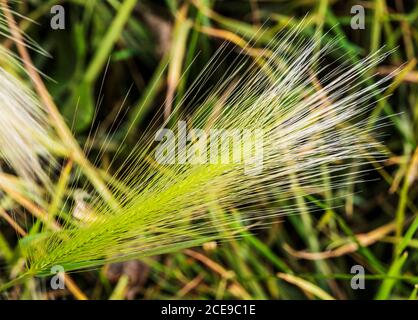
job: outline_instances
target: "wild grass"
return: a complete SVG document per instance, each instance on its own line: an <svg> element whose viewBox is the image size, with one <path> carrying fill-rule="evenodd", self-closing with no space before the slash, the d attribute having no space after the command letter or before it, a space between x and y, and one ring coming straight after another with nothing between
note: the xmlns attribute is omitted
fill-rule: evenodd
<svg viewBox="0 0 418 320"><path fill-rule="evenodd" d="M369 11L366 30L351 31L348 3L325 1L314 4L290 3L214 3L210 1L168 2L162 6L128 1L109 3L69 1L64 4L71 12L67 30L55 32L48 29L48 5L12 3L14 20L4 14L1 23L7 36L1 48L8 56L23 59L10 64L19 67L3 72L1 95L5 102L2 131L1 155L9 173L1 172L0 187L3 191L1 216L0 251L4 262L1 279L8 286L7 298L44 298L56 295L36 275L49 275L52 266L62 265L67 272L85 270L67 277L67 289L75 298L283 298L416 298L416 215L416 108L415 35L417 7L397 1L393 6L382 0L367 2ZM161 165L152 160L154 132L160 127L174 127L183 118L194 128L263 128L265 167L260 175L245 175L243 164L213 165ZM358 263L366 269L366 291L350 289L351 267ZM55 57L48 60L31 50L35 39ZM15 12L41 22L40 27L20 18ZM171 42L158 30L171 30ZM25 81L35 94L23 89ZM394 78L385 77L400 68ZM43 73L57 81L40 78ZM168 17L158 14L163 7ZM47 37L40 37L40 31L47 31ZM14 42L18 50L10 53Z"/></svg>

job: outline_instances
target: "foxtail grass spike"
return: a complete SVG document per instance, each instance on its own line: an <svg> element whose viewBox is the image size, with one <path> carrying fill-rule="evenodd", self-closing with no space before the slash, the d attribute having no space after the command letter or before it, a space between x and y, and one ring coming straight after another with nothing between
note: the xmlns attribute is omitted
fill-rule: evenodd
<svg viewBox="0 0 418 320"><path fill-rule="evenodd" d="M374 67L386 58L386 54L378 52L361 60L358 64L337 67L335 62L327 62L326 58L336 47L329 45L317 48L317 37L305 40L296 28L277 37L250 62L241 56L232 62L227 74L220 78L216 86L208 93L201 90L204 83L219 74L218 66L225 62L216 56L204 71L158 132L150 134L146 141L141 140L114 173L108 184L117 206L111 205L90 187L86 187L81 200L68 199L56 217L61 224L60 230L46 231L26 247L29 274L48 274L53 266L60 265L67 271L97 267L105 263L171 252L217 240L221 241L240 236L242 231L253 226L263 226L279 216L298 213L297 208L288 203L296 190L305 195L323 193L328 188L344 184L353 172L350 168L381 156L372 137L376 127L367 126L362 117L371 109L375 97L385 89L387 77L370 84ZM33 160L44 149L34 150L33 142L24 138L21 126L26 121L25 130L31 130L38 135L46 136L43 117L28 109L29 101L9 99L10 112L0 120L8 130L0 131L2 141L13 143L22 155L13 163L19 163L18 173L28 175L24 159L29 157ZM325 186L319 168L325 169L334 178L331 184ZM7 91L14 92L19 85L0 73L0 81L14 86ZM37 167L31 167L35 172L43 172ZM35 159L31 165L39 166Z"/></svg>

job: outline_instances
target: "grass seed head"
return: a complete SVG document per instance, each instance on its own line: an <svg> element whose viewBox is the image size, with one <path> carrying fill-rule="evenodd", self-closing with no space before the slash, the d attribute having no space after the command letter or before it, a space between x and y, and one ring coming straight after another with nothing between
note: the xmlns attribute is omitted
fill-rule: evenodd
<svg viewBox="0 0 418 320"><path fill-rule="evenodd" d="M195 135L186 140L176 139L168 146L175 149L171 160L160 164L155 158L155 141L153 137L132 150L108 184L119 207L110 206L99 196L94 196L88 205L95 218L86 223L65 223L60 231L47 235L33 245L29 251L30 269L35 273L48 272L53 265L62 265L66 271L94 267L110 261L117 261L170 252L216 240L239 236L243 230L254 225L267 223L277 216L297 213L297 209L287 201L298 195L320 194L328 188L341 186L359 163L366 163L382 154L377 151L378 143L372 138L376 125L365 124L361 117L370 109L375 97L382 92L388 77L371 83L370 73L387 55L379 52L360 60L357 65L339 67L324 62L330 52L337 49L327 44L319 50L314 36L311 40L303 39L296 28L279 36L249 64L238 57L233 66L204 99L199 94L199 89L221 64L219 58L215 58L190 89L189 100L181 102L163 125L179 137L178 126L168 126L175 116L179 119L188 119L187 126L199 130L194 132L206 133L216 129L236 132L240 141L246 140L245 130L259 130L262 140L262 170L252 174L246 174L246 163L241 161L215 164L207 162L193 163L178 160L188 158L190 149L198 146L200 151L209 153L210 145ZM251 155L251 150L239 149L243 144L227 144L225 151L230 155L237 153L244 157ZM191 117L182 112L193 99L199 100L199 106ZM319 167L334 177L332 183L325 185ZM186 143L185 148L179 148L180 143Z"/></svg>

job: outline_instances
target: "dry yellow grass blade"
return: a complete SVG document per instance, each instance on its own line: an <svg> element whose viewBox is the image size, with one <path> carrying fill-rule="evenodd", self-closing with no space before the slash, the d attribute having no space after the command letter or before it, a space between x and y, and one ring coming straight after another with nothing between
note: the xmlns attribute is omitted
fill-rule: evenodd
<svg viewBox="0 0 418 320"><path fill-rule="evenodd" d="M314 284L299 277L293 275L282 273L278 273L277 276L281 279L298 287L303 291L316 297L323 300L335 300L335 298L330 295L322 289Z"/></svg>
<svg viewBox="0 0 418 320"><path fill-rule="evenodd" d="M323 252L315 252L297 251L293 249L287 244L284 245L285 250L293 256L301 259L312 260L320 260L334 258L338 257L358 251L358 246L356 242L351 242L336 249ZM369 246L375 243L389 234L396 230L396 224L393 222L382 226L369 232L365 234L358 234L355 236L361 245L365 247Z"/></svg>

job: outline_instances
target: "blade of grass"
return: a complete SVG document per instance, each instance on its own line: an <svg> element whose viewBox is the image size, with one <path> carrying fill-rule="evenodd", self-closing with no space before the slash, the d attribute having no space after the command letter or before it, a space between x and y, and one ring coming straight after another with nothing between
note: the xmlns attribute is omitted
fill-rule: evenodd
<svg viewBox="0 0 418 320"><path fill-rule="evenodd" d="M103 68L113 48L132 12L135 7L137 0L125 0L121 5L118 10L117 14L111 25L109 26L108 31L100 43L100 47L96 52L86 72L84 80L88 83L92 83L98 77L100 72Z"/></svg>
<svg viewBox="0 0 418 320"><path fill-rule="evenodd" d="M320 299L325 300L335 300L335 298L330 295L329 294L319 287L308 281L296 276L288 274L280 273L276 274L280 279L285 280L285 281L295 285L300 288L300 289L309 293Z"/></svg>
<svg viewBox="0 0 418 320"><path fill-rule="evenodd" d="M394 277L399 276L401 272L403 266L406 261L408 256L407 252L406 252L402 254L402 256L398 259L396 259L389 269L388 273L387 274L387 278L384 279L375 297L376 300L385 300L389 299L391 292L397 281Z"/></svg>

